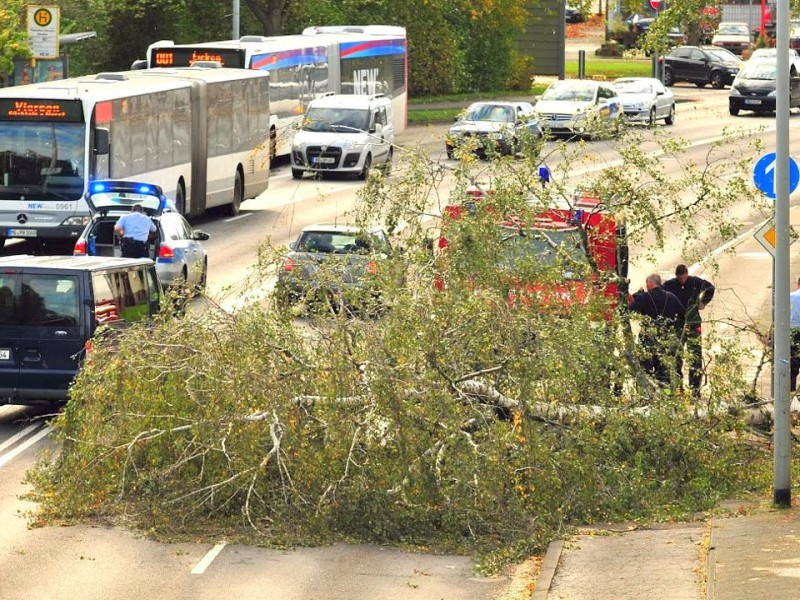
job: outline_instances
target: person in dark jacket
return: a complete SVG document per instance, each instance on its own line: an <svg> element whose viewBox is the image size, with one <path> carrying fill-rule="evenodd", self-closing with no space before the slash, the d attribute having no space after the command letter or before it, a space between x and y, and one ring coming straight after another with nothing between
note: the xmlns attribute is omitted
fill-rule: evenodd
<svg viewBox="0 0 800 600"><path fill-rule="evenodd" d="M663 289L660 274L654 273L646 277L646 290L641 290L634 295L628 309L644 316L640 330L639 339L644 349L645 356L641 365L662 384L668 386L672 383L672 374L675 368L675 358L679 345L680 333L684 325L685 307L673 293Z"/></svg>
<svg viewBox="0 0 800 600"><path fill-rule="evenodd" d="M688 378L691 391L693 397L698 398L703 377L702 322L700 312L713 299L715 288L711 283L699 277L690 275L685 264L679 264L675 271L675 277L666 281L663 285L664 289L676 295L686 308L685 326L680 341L677 357L677 372L682 382L683 372L683 358L684 348L688 356L689 370Z"/></svg>

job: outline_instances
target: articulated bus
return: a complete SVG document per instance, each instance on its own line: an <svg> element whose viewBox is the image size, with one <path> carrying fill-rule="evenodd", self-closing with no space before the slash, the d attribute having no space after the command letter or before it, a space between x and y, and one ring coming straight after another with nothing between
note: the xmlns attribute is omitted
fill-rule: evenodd
<svg viewBox="0 0 800 600"><path fill-rule="evenodd" d="M148 48L146 61L137 61L134 65L151 68L189 66L198 61L217 61L227 67L263 70L270 73L271 117L270 127L272 156L288 155L291 149L291 139L310 101L329 92L340 94L384 94L391 99L398 132L405 128L407 119L407 69L406 30L400 26L367 26L313 27L305 29L302 34L270 37L248 36L235 40L179 45L167 40L154 43Z"/></svg>
<svg viewBox="0 0 800 600"><path fill-rule="evenodd" d="M211 207L224 206L230 214L237 214L242 200L254 197L267 189L269 174L269 75L263 72L220 68L216 62L211 67L109 73L44 83L0 89L0 243L7 238L32 238L43 241L76 240L90 217L83 196L91 180L108 178L144 181L160 185L178 212L188 216L200 215Z"/></svg>

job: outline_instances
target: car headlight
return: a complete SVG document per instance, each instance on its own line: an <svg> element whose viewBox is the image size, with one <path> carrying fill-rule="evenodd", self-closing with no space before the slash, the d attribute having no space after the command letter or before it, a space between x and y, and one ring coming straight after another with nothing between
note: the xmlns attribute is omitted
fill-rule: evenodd
<svg viewBox="0 0 800 600"><path fill-rule="evenodd" d="M729 67L728 70L728 72L734 74L738 73L739 70L738 67Z"/></svg>
<svg viewBox="0 0 800 600"><path fill-rule="evenodd" d="M775 97L777 94L777 90L773 90L766 95L769 97Z"/></svg>
<svg viewBox="0 0 800 600"><path fill-rule="evenodd" d="M487 132L486 135L489 138L496 140L501 140L504 138L504 134L501 132L496 131L494 132Z"/></svg>
<svg viewBox="0 0 800 600"><path fill-rule="evenodd" d="M730 89L730 94L733 95L740 95L740 93L738 89L735 85L732 85Z"/></svg>
<svg viewBox="0 0 800 600"><path fill-rule="evenodd" d="M633 103L629 105L631 109L636 110L645 110L647 107L646 103L642 102L636 102L638 103Z"/></svg>
<svg viewBox="0 0 800 600"><path fill-rule="evenodd" d="M68 218L61 223L61 226L80 226L85 227L91 220L91 216L74 216Z"/></svg>

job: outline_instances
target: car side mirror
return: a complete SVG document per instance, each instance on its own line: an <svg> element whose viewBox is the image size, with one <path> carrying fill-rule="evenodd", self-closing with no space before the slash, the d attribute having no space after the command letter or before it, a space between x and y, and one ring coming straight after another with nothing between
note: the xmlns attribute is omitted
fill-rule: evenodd
<svg viewBox="0 0 800 600"><path fill-rule="evenodd" d="M660 96L665 94L665 92L663 91L658 91L657 90L656 95Z"/></svg>
<svg viewBox="0 0 800 600"><path fill-rule="evenodd" d="M211 237L208 233L201 230L194 230L192 238L194 240L201 241L205 241L207 240Z"/></svg>
<svg viewBox="0 0 800 600"><path fill-rule="evenodd" d="M298 242L294 241L289 244L289 249L293 251L295 251L297 248L297 243Z"/></svg>
<svg viewBox="0 0 800 600"><path fill-rule="evenodd" d="M94 143L94 150L97 155L105 155L109 154L110 144L109 130L104 128L95 128Z"/></svg>

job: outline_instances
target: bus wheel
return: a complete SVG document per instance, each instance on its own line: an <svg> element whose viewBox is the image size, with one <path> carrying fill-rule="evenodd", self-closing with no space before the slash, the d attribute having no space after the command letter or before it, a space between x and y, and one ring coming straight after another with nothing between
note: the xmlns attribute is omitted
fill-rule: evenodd
<svg viewBox="0 0 800 600"><path fill-rule="evenodd" d="M183 185L181 182L178 182L176 189L175 206L175 211L184 216L185 212L185 193Z"/></svg>
<svg viewBox="0 0 800 600"><path fill-rule="evenodd" d="M233 197L232 201L228 206L228 214L231 216L237 216L240 212L240 206L243 200L243 194L244 194L242 177L241 172L237 170L235 178Z"/></svg>

